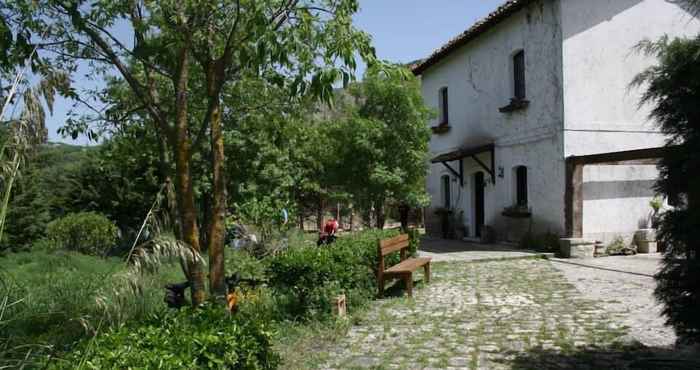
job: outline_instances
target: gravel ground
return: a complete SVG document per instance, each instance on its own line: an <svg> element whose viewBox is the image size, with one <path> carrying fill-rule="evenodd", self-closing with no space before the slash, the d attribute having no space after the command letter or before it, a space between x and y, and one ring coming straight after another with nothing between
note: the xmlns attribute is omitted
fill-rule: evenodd
<svg viewBox="0 0 700 370"><path fill-rule="evenodd" d="M587 298L599 301L606 310L618 317L622 324L628 327L629 336L647 346L656 347L672 347L676 339L673 329L664 325L664 320L660 313L661 307L653 296L653 291L656 285L653 276L659 267L661 256L657 254L647 255L606 257L588 260L552 259L552 265L558 270Z"/></svg>

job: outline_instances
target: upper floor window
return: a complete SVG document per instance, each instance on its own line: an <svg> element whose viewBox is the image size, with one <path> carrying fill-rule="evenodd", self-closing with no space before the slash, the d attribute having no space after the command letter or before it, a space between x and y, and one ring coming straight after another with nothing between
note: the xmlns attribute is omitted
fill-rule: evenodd
<svg viewBox="0 0 700 370"><path fill-rule="evenodd" d="M527 171L527 167L523 166L518 166L515 171L516 179L516 206L528 206L528 188Z"/></svg>
<svg viewBox="0 0 700 370"><path fill-rule="evenodd" d="M449 107L448 88L446 87L442 87L439 92L440 116L440 120L439 125L448 125L449 121Z"/></svg>
<svg viewBox="0 0 700 370"><path fill-rule="evenodd" d="M519 50L513 57L513 74L514 72L513 88L514 98L518 100L524 100L526 97L525 74L525 55L523 50Z"/></svg>

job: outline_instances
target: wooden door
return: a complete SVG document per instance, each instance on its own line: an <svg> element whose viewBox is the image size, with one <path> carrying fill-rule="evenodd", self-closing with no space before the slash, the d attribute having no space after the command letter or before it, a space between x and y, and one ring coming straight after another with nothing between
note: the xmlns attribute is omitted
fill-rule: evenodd
<svg viewBox="0 0 700 370"><path fill-rule="evenodd" d="M484 192L485 188L485 177L483 172L477 172L474 176L474 206L475 228L475 233L476 237L481 237L481 229L484 224L485 220L485 196Z"/></svg>

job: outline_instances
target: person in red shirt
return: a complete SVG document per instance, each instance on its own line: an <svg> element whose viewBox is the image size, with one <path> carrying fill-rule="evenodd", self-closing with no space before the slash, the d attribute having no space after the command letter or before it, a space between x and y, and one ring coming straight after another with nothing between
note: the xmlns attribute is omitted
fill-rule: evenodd
<svg viewBox="0 0 700 370"><path fill-rule="evenodd" d="M317 246L328 245L334 242L336 238L336 234L338 230L339 226L338 222L334 219L329 219L325 224L322 231L319 236L319 240L317 242Z"/></svg>

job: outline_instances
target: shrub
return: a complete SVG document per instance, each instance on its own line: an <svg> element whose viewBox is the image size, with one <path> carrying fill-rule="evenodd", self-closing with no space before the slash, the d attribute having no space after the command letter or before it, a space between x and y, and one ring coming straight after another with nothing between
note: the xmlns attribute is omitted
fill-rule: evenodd
<svg viewBox="0 0 700 370"><path fill-rule="evenodd" d="M109 368L154 368L165 369L198 368L221 369L275 369L279 363L279 358L272 350L271 335L261 323L248 320L240 320L220 306L206 306L200 309L185 309L181 311L163 313L144 323L122 327L105 333L85 342L65 359L54 364L54 368L72 368L81 362L85 367L94 369Z"/></svg>
<svg viewBox="0 0 700 370"><path fill-rule="evenodd" d="M104 255L116 244L118 231L115 225L111 221L101 214L93 212L80 213L70 214L60 219L52 221L48 224L47 231L48 238L56 248L70 250L90 255Z"/></svg>
<svg viewBox="0 0 700 370"><path fill-rule="evenodd" d="M624 240L621 236L616 236L611 242L611 243L606 246L606 253L609 255L625 255L636 254L636 247L626 244Z"/></svg>
<svg viewBox="0 0 700 370"><path fill-rule="evenodd" d="M409 235L409 250L410 256L416 256L421 242L421 235L419 230L415 228L413 228L408 230L407 234Z"/></svg>
<svg viewBox="0 0 700 370"><path fill-rule="evenodd" d="M379 239L391 237L397 235L396 230L384 231L372 230L338 238L334 244L321 248L313 246L293 247L278 255L268 259L268 276L270 285L279 292L287 297L293 306L289 309L294 315L323 314L330 312L333 297L342 293L346 295L349 307L359 306L372 297L376 293L377 245ZM398 262L398 254L391 257L395 259L394 263Z"/></svg>
<svg viewBox="0 0 700 370"><path fill-rule="evenodd" d="M540 252L553 253L559 252L559 236L551 232L547 232L539 234L535 234L530 231L523 236L519 242L519 248L533 250Z"/></svg>

